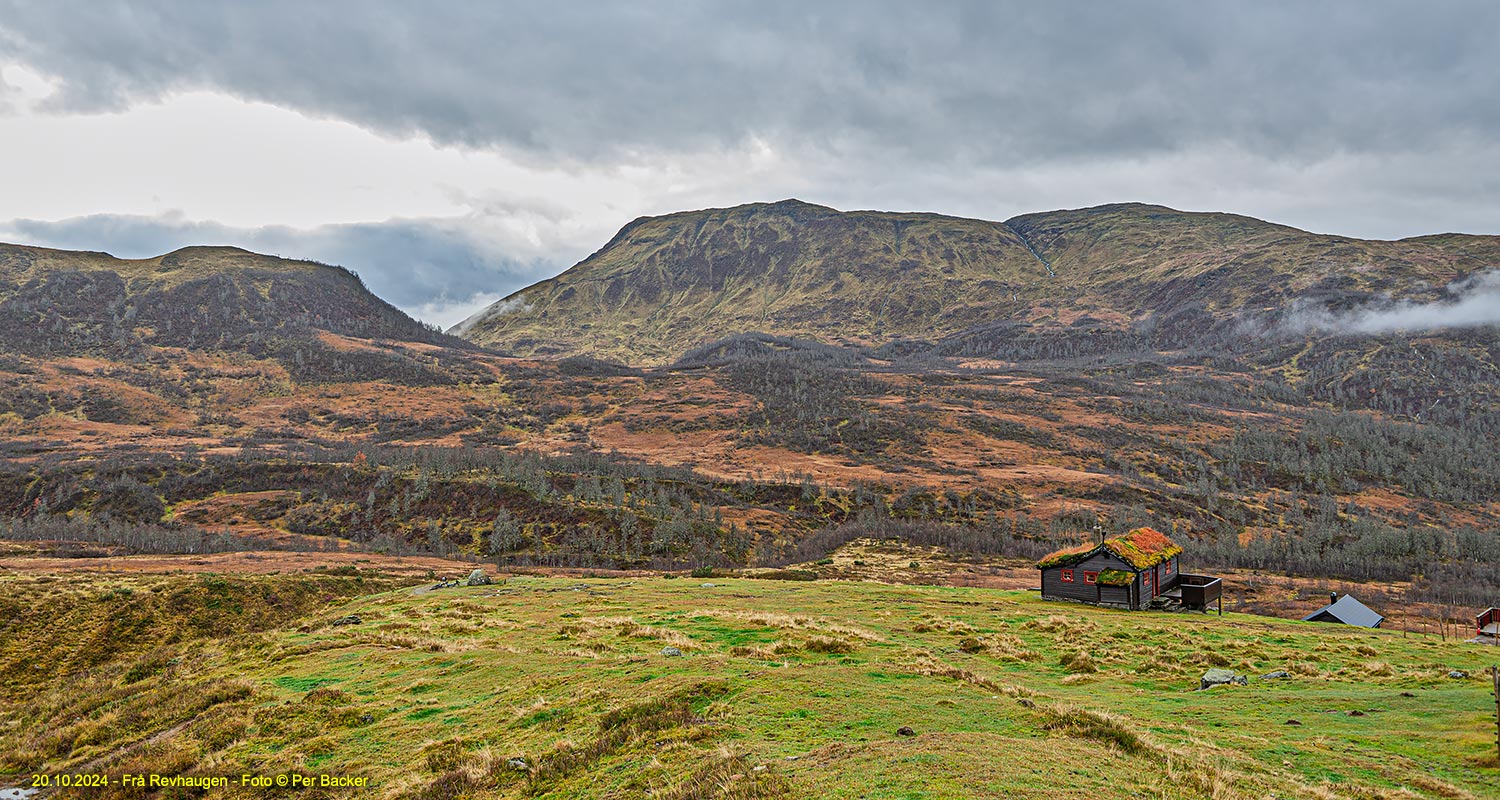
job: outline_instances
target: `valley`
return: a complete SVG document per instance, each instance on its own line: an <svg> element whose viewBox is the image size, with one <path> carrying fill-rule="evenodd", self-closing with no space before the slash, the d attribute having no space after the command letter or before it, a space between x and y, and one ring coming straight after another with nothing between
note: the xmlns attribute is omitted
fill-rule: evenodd
<svg viewBox="0 0 1500 800"><path fill-rule="evenodd" d="M405 316L342 268L221 248L189 248L150 260L0 245L0 631L6 711L0 715L0 771L168 766L177 774L360 767L386 797L656 795L673 797L922 796L918 774L976 775L975 796L1051 796L1043 774L1007 774L985 764L996 749L1066 775L1077 796L1484 797L1493 754L1485 735L1487 651L1466 643L1474 615L1500 599L1500 327L1479 324L1376 331L1379 314L1444 309L1480 290L1500 259L1500 238L1447 235L1380 243L1317 235L1242 217L1127 204L990 221L832 209L791 201L639 219L575 268L516 294L445 334ZM1115 611L1041 601L1034 562L1049 551L1143 525L1167 532L1185 548L1184 569L1224 576L1226 617ZM1293 622L1327 602L1328 591L1356 594L1389 618L1379 632ZM1293 677L1196 693L1197 676L1212 667ZM507 579L503 585L429 589L478 568Z"/></svg>

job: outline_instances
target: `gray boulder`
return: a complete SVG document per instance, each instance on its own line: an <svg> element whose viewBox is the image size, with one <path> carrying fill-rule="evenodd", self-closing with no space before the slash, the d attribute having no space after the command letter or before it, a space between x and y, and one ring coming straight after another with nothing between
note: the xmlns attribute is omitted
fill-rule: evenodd
<svg viewBox="0 0 1500 800"><path fill-rule="evenodd" d="M357 615L349 615L333 620L331 624L335 626L360 624L362 622L362 618Z"/></svg>
<svg viewBox="0 0 1500 800"><path fill-rule="evenodd" d="M1461 670L1452 670L1446 676L1453 679L1462 679L1468 677L1468 673Z"/></svg>
<svg viewBox="0 0 1500 800"><path fill-rule="evenodd" d="M483 569L476 568L469 575L466 582L468 586L480 586L492 584L492 580L486 575Z"/></svg>
<svg viewBox="0 0 1500 800"><path fill-rule="evenodd" d="M660 652L661 656L672 657L681 657L683 654L679 648L669 646L663 648Z"/></svg>
<svg viewBox="0 0 1500 800"><path fill-rule="evenodd" d="M1248 685L1248 678L1237 674L1230 670L1221 668L1210 668L1200 679L1200 690L1206 690L1215 686L1234 684L1243 685Z"/></svg>
<svg viewBox="0 0 1500 800"><path fill-rule="evenodd" d="M1283 670L1277 670L1261 676L1261 680L1282 679L1289 678L1291 674Z"/></svg>

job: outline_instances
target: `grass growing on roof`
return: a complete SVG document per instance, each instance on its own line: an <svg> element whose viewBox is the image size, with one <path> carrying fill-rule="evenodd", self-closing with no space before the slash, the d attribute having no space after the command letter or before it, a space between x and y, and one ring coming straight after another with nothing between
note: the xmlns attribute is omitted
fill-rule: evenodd
<svg viewBox="0 0 1500 800"><path fill-rule="evenodd" d="M1124 535L1106 541L1106 546L1118 556L1138 569L1144 569L1164 562L1182 553L1184 549L1172 541L1164 534L1152 528L1142 526Z"/></svg>
<svg viewBox="0 0 1500 800"><path fill-rule="evenodd" d="M1083 560L1098 550L1100 545L1087 543L1076 546L1060 549L1045 556L1036 563L1039 568L1046 568L1069 565Z"/></svg>
<svg viewBox="0 0 1500 800"><path fill-rule="evenodd" d="M1138 569L1144 569L1164 562L1182 553L1183 549L1164 534L1149 527L1142 527L1116 537L1112 537L1097 545L1088 543L1061 549L1045 556L1036 563L1039 568L1065 566L1083 561L1099 550L1106 550Z"/></svg>

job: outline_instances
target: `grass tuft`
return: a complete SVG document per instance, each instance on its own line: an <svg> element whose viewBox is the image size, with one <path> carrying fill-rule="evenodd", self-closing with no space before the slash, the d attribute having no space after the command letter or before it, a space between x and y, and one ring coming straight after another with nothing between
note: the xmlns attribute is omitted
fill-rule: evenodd
<svg viewBox="0 0 1500 800"><path fill-rule="evenodd" d="M1062 733L1069 736L1100 742L1114 746L1126 753L1134 755L1144 754L1153 751L1151 745L1124 720L1112 714L1094 711L1073 705L1063 704L1044 709L1043 729Z"/></svg>
<svg viewBox="0 0 1500 800"><path fill-rule="evenodd" d="M1093 657L1086 651L1079 650L1066 653L1060 658L1060 664L1073 674L1090 674L1098 672L1098 666Z"/></svg>
<svg viewBox="0 0 1500 800"><path fill-rule="evenodd" d="M807 640L805 646L808 651L829 654L841 654L850 653L855 650L854 644L844 639L828 636L814 635Z"/></svg>

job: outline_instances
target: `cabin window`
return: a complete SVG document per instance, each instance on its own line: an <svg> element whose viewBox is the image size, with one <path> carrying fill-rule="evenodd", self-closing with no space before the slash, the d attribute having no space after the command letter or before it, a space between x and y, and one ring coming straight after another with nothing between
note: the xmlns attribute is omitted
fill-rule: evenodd
<svg viewBox="0 0 1500 800"><path fill-rule="evenodd" d="M1092 571L1084 571L1084 580L1086 584L1092 585L1097 583L1098 572Z"/></svg>
<svg viewBox="0 0 1500 800"><path fill-rule="evenodd" d="M1064 582L1074 582L1073 570L1065 569L1061 571L1061 580Z"/></svg>
<svg viewBox="0 0 1500 800"><path fill-rule="evenodd" d="M1169 575L1171 574L1174 568L1174 560L1169 560L1165 562L1165 567L1164 572Z"/></svg>

